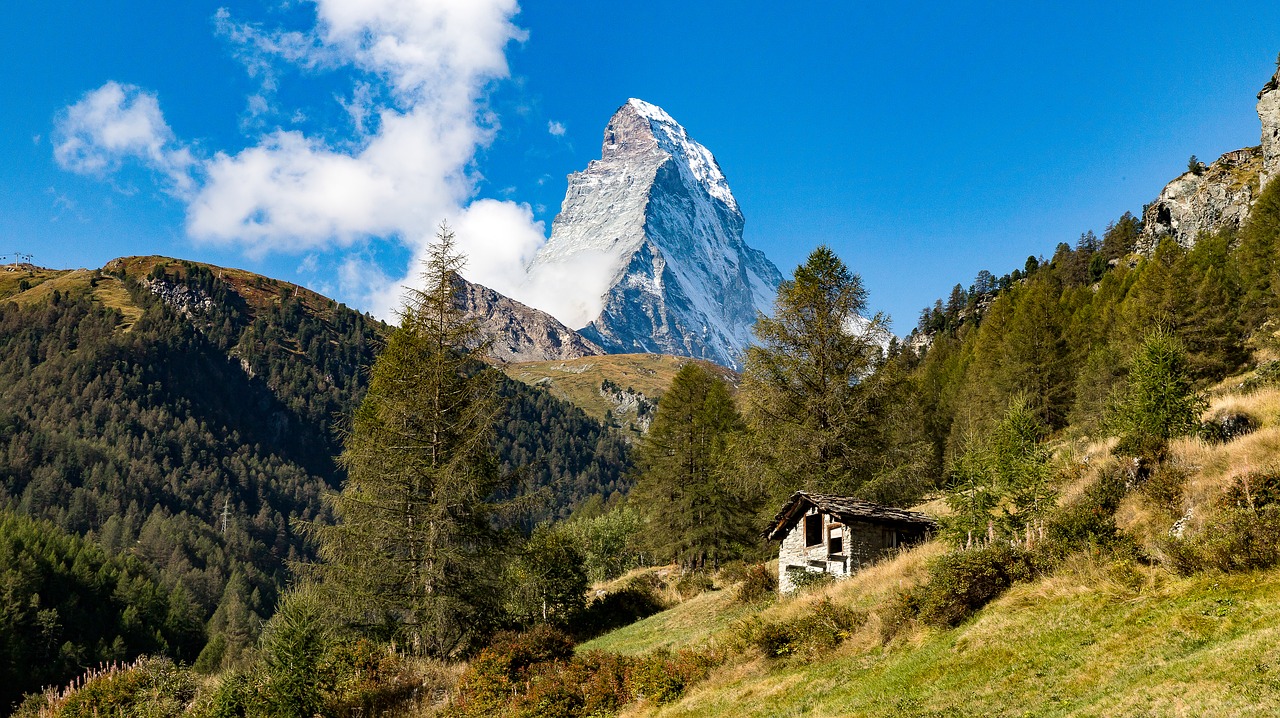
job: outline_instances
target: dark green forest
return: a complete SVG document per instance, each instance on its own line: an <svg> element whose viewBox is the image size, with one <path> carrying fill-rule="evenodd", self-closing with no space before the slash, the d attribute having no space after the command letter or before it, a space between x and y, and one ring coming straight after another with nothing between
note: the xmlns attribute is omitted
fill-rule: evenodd
<svg viewBox="0 0 1280 718"><path fill-rule="evenodd" d="M0 302L0 505L9 517L41 519L22 531L86 537L101 554L92 559L129 578L127 584L150 581L166 610L128 620L143 625L106 636L122 619L101 620L102 636L77 629L86 619L54 601L7 616L0 630L5 675L26 678L1 681L0 704L8 705L26 691L64 680L100 662L159 651L209 670L233 664L271 614L295 562L313 558L315 549L297 533L295 523L333 520L321 496L342 486L344 471L336 461L350 416L366 391L367 375L388 328L369 317L290 285L195 264L159 261L147 272L128 272L124 263L49 293L44 302ZM517 481L506 493L526 497L510 521L523 526L564 515L586 497L627 490L628 445L622 438L548 393L499 377L503 414L493 439L501 470ZM22 582L57 580L59 560L51 538L45 544L22 542L11 551L36 568L24 569ZM97 288L122 286L137 316L102 302ZM25 671L51 644L60 659L48 672ZM169 614L193 618L180 635L165 633ZM111 593L113 587L95 579L84 590ZM40 630L40 643L22 639ZM127 609L129 600L105 605Z"/></svg>

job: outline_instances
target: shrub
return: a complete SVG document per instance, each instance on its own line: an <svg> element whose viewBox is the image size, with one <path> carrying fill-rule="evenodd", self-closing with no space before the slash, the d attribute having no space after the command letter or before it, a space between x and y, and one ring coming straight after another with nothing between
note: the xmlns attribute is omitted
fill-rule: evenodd
<svg viewBox="0 0 1280 718"><path fill-rule="evenodd" d="M741 625L740 632L743 639L769 657L797 657L809 659L840 644L867 621L867 613L834 604L827 598L810 608L804 615L791 620L772 622L754 618Z"/></svg>
<svg viewBox="0 0 1280 718"><path fill-rule="evenodd" d="M1107 472L1085 490L1078 500L1069 505L1057 508L1047 519L1044 526L1045 541L1040 549L1048 556L1060 558L1077 551L1093 548L1115 547L1120 535L1115 523L1115 513L1126 492L1124 476L1117 472Z"/></svg>
<svg viewBox="0 0 1280 718"><path fill-rule="evenodd" d="M1200 424L1198 435L1207 442L1214 443L1225 443L1253 432L1258 429L1258 421L1249 414L1242 412L1231 412L1214 417Z"/></svg>
<svg viewBox="0 0 1280 718"><path fill-rule="evenodd" d="M763 564L755 564L745 570L736 594L736 599L743 603L752 603L776 597L777 581L773 573Z"/></svg>
<svg viewBox="0 0 1280 718"><path fill-rule="evenodd" d="M585 640L626 625L659 612L667 607L650 580L637 580L604 596L593 599L571 627L575 637L580 640Z"/></svg>
<svg viewBox="0 0 1280 718"><path fill-rule="evenodd" d="M790 574L790 579L797 592L806 592L822 588L833 583L834 579L831 574L823 572L801 571L795 571Z"/></svg>
<svg viewBox="0 0 1280 718"><path fill-rule="evenodd" d="M1156 466L1138 488L1139 492L1154 506L1166 514L1179 517L1183 512L1183 502L1184 488L1188 477L1187 472L1183 467L1168 462L1164 462Z"/></svg>
<svg viewBox="0 0 1280 718"><path fill-rule="evenodd" d="M913 595L920 619L927 624L942 627L953 627L996 598L1015 583L1033 578L1038 572L1037 561L1033 553L1005 544L996 544L987 547L953 552L934 559L929 566L928 581Z"/></svg>
<svg viewBox="0 0 1280 718"><path fill-rule="evenodd" d="M100 716L145 716L149 718L165 718L182 716L187 705L196 695L196 684L191 672L166 658L143 657L130 664L110 666L89 672L73 686L61 691L29 696L14 714L15 718L88 718Z"/></svg>
<svg viewBox="0 0 1280 718"><path fill-rule="evenodd" d="M742 560L733 560L722 565L717 573L716 578L718 585L730 585L742 582L745 578L751 566Z"/></svg>
<svg viewBox="0 0 1280 718"><path fill-rule="evenodd" d="M878 611L880 639L882 643L887 643L919 616L916 598L910 591L900 591L882 603Z"/></svg>
<svg viewBox="0 0 1280 718"><path fill-rule="evenodd" d="M472 662L459 685L455 700L446 713L453 716L583 717L613 714L632 701L643 700L657 704L675 699L691 684L704 678L718 661L718 657L693 651L673 652L662 650L640 656L625 656L595 651L576 656L562 650L560 640L549 635L534 636L519 634L491 644Z"/></svg>
<svg viewBox="0 0 1280 718"><path fill-rule="evenodd" d="M683 601L714 589L714 583L709 573L694 570L683 573L676 582L674 588Z"/></svg>
<svg viewBox="0 0 1280 718"><path fill-rule="evenodd" d="M628 691L633 698L656 704L667 703L679 697L688 686L705 678L718 661L714 656L686 649L674 653L665 649L659 649L651 653L638 657L629 672Z"/></svg>
<svg viewBox="0 0 1280 718"><path fill-rule="evenodd" d="M1280 564L1280 476L1265 474L1251 474L1239 478L1206 521L1207 530L1194 537L1169 539L1160 545L1175 572L1186 574L1207 570L1229 572L1267 568Z"/></svg>

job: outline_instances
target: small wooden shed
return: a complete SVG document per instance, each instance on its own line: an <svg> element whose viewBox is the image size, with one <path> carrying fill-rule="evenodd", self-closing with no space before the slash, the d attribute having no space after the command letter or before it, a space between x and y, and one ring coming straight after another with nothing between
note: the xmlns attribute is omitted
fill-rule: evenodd
<svg viewBox="0 0 1280 718"><path fill-rule="evenodd" d="M926 514L880 505L852 498L799 491L792 495L774 519L764 538L780 541L778 589L785 594L796 588L792 577L799 572L819 572L842 578L877 560L892 550L922 541L937 528L937 522Z"/></svg>

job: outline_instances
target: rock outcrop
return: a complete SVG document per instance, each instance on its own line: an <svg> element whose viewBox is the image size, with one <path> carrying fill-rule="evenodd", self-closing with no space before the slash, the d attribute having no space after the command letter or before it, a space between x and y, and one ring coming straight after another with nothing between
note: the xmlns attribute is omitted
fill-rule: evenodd
<svg viewBox="0 0 1280 718"><path fill-rule="evenodd" d="M746 245L742 237L744 218L714 157L661 108L632 98L615 113L605 129L601 160L592 161L585 171L570 175L568 190L550 238L530 265L530 281L547 285L549 277L581 283L586 297L581 333L611 353L656 352L700 358L736 368L749 341L758 311L769 312L783 276L762 253Z"/></svg>
<svg viewBox="0 0 1280 718"><path fill-rule="evenodd" d="M1258 94L1257 112L1262 126L1262 144L1263 164L1261 174L1262 187L1280 174L1280 64L1276 72Z"/></svg>
<svg viewBox="0 0 1280 718"><path fill-rule="evenodd" d="M459 300L467 314L477 320L480 331L490 342L489 357L501 362L517 362L563 360L604 354L602 349L548 314L520 303L484 286L459 279Z"/></svg>
<svg viewBox="0 0 1280 718"><path fill-rule="evenodd" d="M1261 145L1226 153L1202 171L1185 173L1168 184L1156 199L1145 208L1143 216L1143 233L1138 246L1140 252L1151 253L1162 238L1171 237L1184 247L1193 246L1200 234L1230 227L1239 227L1247 218L1262 187L1280 174L1280 67L1276 73L1264 86L1258 95L1257 111L1261 124Z"/></svg>
<svg viewBox="0 0 1280 718"><path fill-rule="evenodd" d="M1226 153L1199 173L1188 171L1165 186L1157 199L1145 207L1143 215L1143 233L1137 250L1150 254L1162 238L1170 236L1184 247L1191 247L1201 234L1229 226L1239 227L1247 218L1260 187L1260 172L1263 167L1263 151L1259 146Z"/></svg>

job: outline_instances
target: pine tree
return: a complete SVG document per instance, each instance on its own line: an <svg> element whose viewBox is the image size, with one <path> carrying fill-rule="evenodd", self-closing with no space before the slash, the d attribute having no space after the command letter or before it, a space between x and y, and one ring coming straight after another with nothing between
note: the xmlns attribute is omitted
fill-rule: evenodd
<svg viewBox="0 0 1280 718"><path fill-rule="evenodd" d="M748 349L744 370L743 391L745 413L752 432L753 455L746 474L762 477L776 500L799 488L837 493L853 493L883 467L885 435L883 417L887 402L894 400L871 375L882 354L877 338L884 332L885 318L879 313L866 320L867 294L860 280L828 247L818 247L779 289L773 317L759 317L754 331L760 343Z"/></svg>
<svg viewBox="0 0 1280 718"><path fill-rule="evenodd" d="M1191 433L1198 427L1200 414L1207 405L1206 400L1194 391L1186 350L1181 340L1165 330L1156 330L1147 335L1131 360L1125 392L1113 410L1112 425L1122 439L1115 451L1158 461L1162 458L1170 439Z"/></svg>
<svg viewBox="0 0 1280 718"><path fill-rule="evenodd" d="M973 440L954 468L956 487L946 500L953 513L945 526L958 544L968 546L995 538L1030 541L1029 536L1038 535L1038 524L1054 505L1055 493L1050 486L1049 453L1043 442L1043 427L1025 397L1017 396L1011 400L1004 416L988 434Z"/></svg>
<svg viewBox="0 0 1280 718"><path fill-rule="evenodd" d="M725 381L694 361L682 367L659 403L654 422L639 449L640 476L634 493L647 515L649 544L658 556L675 560L687 566L700 567L740 556L751 537L751 502L730 482L730 439L744 428Z"/></svg>
<svg viewBox="0 0 1280 718"><path fill-rule="evenodd" d="M496 541L490 526L490 498L503 483L491 448L497 411L495 375L477 361L483 349L474 323L463 314L456 297L457 275L465 260L454 250L454 234L443 224L425 264L423 290L409 290L399 322L372 368L368 392L353 419L340 460L349 474L342 492L331 497L338 523L330 527L311 526L321 542L319 574L323 587L350 626L402 638L411 650L436 657L454 655L495 621L499 611L494 584Z"/></svg>

